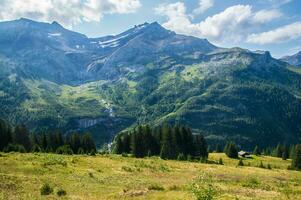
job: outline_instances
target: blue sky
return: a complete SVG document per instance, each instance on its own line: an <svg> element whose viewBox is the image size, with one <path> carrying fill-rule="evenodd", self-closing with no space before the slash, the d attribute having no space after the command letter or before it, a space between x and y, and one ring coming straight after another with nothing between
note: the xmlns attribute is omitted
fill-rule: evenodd
<svg viewBox="0 0 301 200"><path fill-rule="evenodd" d="M50 22L57 21L66 27L75 31L83 33L90 37L98 37L110 34L117 34L137 24L157 21L166 28L181 34L191 35L202 38L206 38L211 42L216 45L224 47L232 47L237 46L254 50L269 50L275 58L296 53L301 50L301 0L38 0L0 0L0 20L3 21L17 19L21 17L29 18L34 20Z"/></svg>

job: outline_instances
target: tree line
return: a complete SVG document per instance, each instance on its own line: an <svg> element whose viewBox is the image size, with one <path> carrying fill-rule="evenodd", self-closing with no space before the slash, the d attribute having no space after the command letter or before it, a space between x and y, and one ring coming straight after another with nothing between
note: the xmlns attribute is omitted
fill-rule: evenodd
<svg viewBox="0 0 301 200"><path fill-rule="evenodd" d="M13 151L18 152L43 152L65 154L96 154L96 147L93 139L90 133L83 134L83 135L76 133L65 135L59 130L52 132L44 133L40 134L30 133L25 125L17 125L14 129L7 123L3 120L0 119L0 151L9 152Z"/></svg>
<svg viewBox="0 0 301 200"><path fill-rule="evenodd" d="M276 157L282 158L283 160L287 160L288 158L292 159L292 163L290 167L290 169L292 169L301 170L301 144L287 146L287 145L278 144L275 148L270 147L263 149L261 149L257 146L256 145L252 153L252 154L257 156L262 155ZM223 150L222 149L220 144L217 144L216 147L215 152L219 152L217 153L224 152L228 157L233 158L238 158L238 151L241 149L233 142L228 142L225 146Z"/></svg>
<svg viewBox="0 0 301 200"><path fill-rule="evenodd" d="M207 145L206 141L202 135L193 135L191 129L184 126L176 125L171 127L170 125L166 124L158 127L151 127L148 125L140 125L130 131L126 131L119 134L115 137L113 145L113 149L115 153L120 154L127 154L131 153L134 157L140 158L148 156L152 156L156 155L161 157L163 159L177 159L181 160L192 159L202 159L206 160L208 156Z"/></svg>

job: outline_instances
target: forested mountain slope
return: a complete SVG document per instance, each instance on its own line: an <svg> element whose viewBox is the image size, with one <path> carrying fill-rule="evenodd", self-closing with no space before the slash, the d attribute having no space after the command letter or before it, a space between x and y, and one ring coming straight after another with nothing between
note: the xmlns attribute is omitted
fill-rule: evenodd
<svg viewBox="0 0 301 200"><path fill-rule="evenodd" d="M196 132L202 132L210 141L236 140L239 144L246 145L258 144L263 146L276 144L280 141L289 143L301 141L301 74L297 67L293 67L282 61L272 58L268 52L255 52L238 48L225 49L214 46L206 40L177 34L162 27L157 23L138 25L119 35L96 38L89 38L81 34L67 30L55 22L51 24L35 22L27 19L0 23L0 115L13 124L24 123L34 130L61 128L66 131L83 130L92 132L99 143L109 141L114 134L127 127L140 123L162 124L164 122L188 124Z"/></svg>

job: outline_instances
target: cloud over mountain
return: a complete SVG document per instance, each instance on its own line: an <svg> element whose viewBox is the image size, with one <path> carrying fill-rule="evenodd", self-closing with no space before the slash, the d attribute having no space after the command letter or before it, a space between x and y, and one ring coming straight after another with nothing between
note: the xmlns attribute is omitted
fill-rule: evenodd
<svg viewBox="0 0 301 200"><path fill-rule="evenodd" d="M250 5L235 5L227 8L223 11L212 16L208 17L202 21L195 23L194 24L187 13L186 7L183 2L178 2L170 4L162 4L156 8L157 13L161 15L166 16L167 20L163 25L165 27L173 30L179 33L184 34L192 35L203 38L207 38L211 40L217 42L234 41L239 41L246 38L248 34L252 32L252 28L268 22L274 19L278 18L283 15L280 11L275 9L271 10L262 10L255 12Z"/></svg>
<svg viewBox="0 0 301 200"><path fill-rule="evenodd" d="M105 14L124 14L134 12L141 6L140 0L121 0L123 1L115 0L38 0L40 1L32 0L16 0L12 1L8 0L2 0L0 10L0 20L12 20L18 18L24 17L36 20L49 21L57 21L62 24L68 27L72 27L74 25L84 21L100 21Z"/></svg>

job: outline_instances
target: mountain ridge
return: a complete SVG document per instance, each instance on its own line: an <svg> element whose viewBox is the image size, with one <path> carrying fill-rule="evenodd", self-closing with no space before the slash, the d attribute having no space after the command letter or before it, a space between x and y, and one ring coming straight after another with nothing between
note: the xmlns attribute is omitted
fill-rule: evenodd
<svg viewBox="0 0 301 200"><path fill-rule="evenodd" d="M301 51L297 52L296 54L289 56L285 56L280 59L292 65L298 66L301 67Z"/></svg>
<svg viewBox="0 0 301 200"><path fill-rule="evenodd" d="M285 62L275 59L266 51L254 51L238 48L222 48L211 44L208 40L177 34L164 28L157 23L144 23L114 36L91 38L68 30L55 23L49 24L33 22L22 19L24 23L33 23L37 26L33 28L9 29L7 23L0 23L0 33L6 33L0 37L0 78L0 114L13 124L24 123L33 131L38 131L60 128L67 132L76 131L91 131L99 144L110 141L117 132L144 122L159 125L166 122L188 124L196 133L201 132L212 142L224 142L231 139L245 146L256 144L262 146L273 145L281 141L292 143L301 139L301 128L298 121L301 117L301 72ZM11 27L21 22L13 20Z"/></svg>

